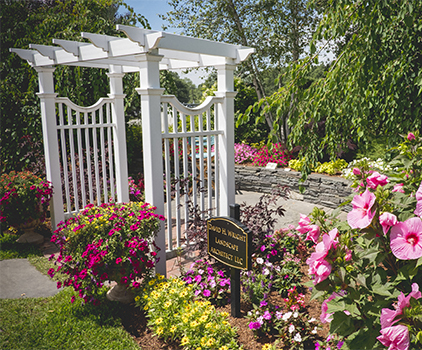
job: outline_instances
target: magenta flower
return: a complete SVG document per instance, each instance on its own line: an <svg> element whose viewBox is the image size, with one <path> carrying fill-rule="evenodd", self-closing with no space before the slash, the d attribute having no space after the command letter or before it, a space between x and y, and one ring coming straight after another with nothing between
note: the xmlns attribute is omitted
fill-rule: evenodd
<svg viewBox="0 0 422 350"><path fill-rule="evenodd" d="M415 135L411 132L409 132L407 136L407 139L410 141L415 139Z"/></svg>
<svg viewBox="0 0 422 350"><path fill-rule="evenodd" d="M263 316L265 320L271 320L271 316L272 317L270 312L267 310L265 311Z"/></svg>
<svg viewBox="0 0 422 350"><path fill-rule="evenodd" d="M211 294L210 290L206 289L203 291L203 295L206 297L209 297Z"/></svg>
<svg viewBox="0 0 422 350"><path fill-rule="evenodd" d="M310 219L305 215L304 214L300 214L300 218L298 224L298 228L297 226L296 230L303 234L309 231L309 229L308 229L311 223Z"/></svg>
<svg viewBox="0 0 422 350"><path fill-rule="evenodd" d="M362 174L361 173L361 172L359 168L353 168L353 174L357 176Z"/></svg>
<svg viewBox="0 0 422 350"><path fill-rule="evenodd" d="M122 259L119 257L120 258L116 258L116 264L120 264L121 261L122 263Z"/></svg>
<svg viewBox="0 0 422 350"><path fill-rule="evenodd" d="M368 177L366 181L367 181L368 187L373 188L371 189L376 189L378 185L382 186L386 185L389 181L387 176L377 173L379 172L374 172Z"/></svg>
<svg viewBox="0 0 422 350"><path fill-rule="evenodd" d="M392 192L396 192L405 193L403 189L404 184L402 183L398 183L400 184L396 184L393 189Z"/></svg>
<svg viewBox="0 0 422 350"><path fill-rule="evenodd" d="M391 227L397 224L397 217L393 214L386 212L384 212L384 213L380 215L379 220L382 227L385 236L390 228Z"/></svg>
<svg viewBox="0 0 422 350"><path fill-rule="evenodd" d="M396 350L408 350L410 343L409 338L409 334L407 326L401 325L394 326L385 328L380 331L382 335L376 338L385 346L390 348L387 349Z"/></svg>
<svg viewBox="0 0 422 350"><path fill-rule="evenodd" d="M422 218L422 181L415 195L417 201L416 208L414 212L414 214Z"/></svg>
<svg viewBox="0 0 422 350"><path fill-rule="evenodd" d="M417 217L413 217L392 227L390 235L390 245L392 252L398 259L405 260L417 259L422 257L422 220Z"/></svg>
<svg viewBox="0 0 422 350"><path fill-rule="evenodd" d="M375 202L376 198L374 194L370 192L367 188L363 193L354 197L352 201L353 209L352 211L348 213L347 218L348 224L353 228L365 228L369 226L375 214L375 209L371 213L371 209Z"/></svg>
<svg viewBox="0 0 422 350"><path fill-rule="evenodd" d="M256 330L260 328L261 326L262 325L258 322L250 322L249 327L252 330Z"/></svg>

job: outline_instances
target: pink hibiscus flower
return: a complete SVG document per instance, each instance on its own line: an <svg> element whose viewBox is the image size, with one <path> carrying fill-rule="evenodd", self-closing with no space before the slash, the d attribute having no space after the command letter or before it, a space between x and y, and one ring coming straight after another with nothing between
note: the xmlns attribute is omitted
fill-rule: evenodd
<svg viewBox="0 0 422 350"><path fill-rule="evenodd" d="M392 192L396 192L405 193L403 189L404 184L402 183L398 183L400 184L396 184L393 189Z"/></svg>
<svg viewBox="0 0 422 350"><path fill-rule="evenodd" d="M422 221L419 217L414 217L402 222L400 222L396 225L391 228L390 239L390 245L392 252L398 259L404 260L419 259L422 255Z"/></svg>
<svg viewBox="0 0 422 350"><path fill-rule="evenodd" d="M377 173L379 172L374 172L366 179L368 187L373 188L371 189L376 189L378 185L382 186L386 185L389 181L387 176Z"/></svg>
<svg viewBox="0 0 422 350"><path fill-rule="evenodd" d="M304 214L300 214L300 218L298 224L298 228L297 226L296 230L303 234L309 231L308 227L310 226L311 222L309 218L305 215Z"/></svg>
<svg viewBox="0 0 422 350"><path fill-rule="evenodd" d="M414 214L422 218L422 181L415 195L417 201L416 208L414 212Z"/></svg>
<svg viewBox="0 0 422 350"><path fill-rule="evenodd" d="M315 243L317 243L320 235L320 229L318 225L311 225L309 226L310 230L307 233L305 240L311 240Z"/></svg>
<svg viewBox="0 0 422 350"><path fill-rule="evenodd" d="M380 342L390 350L407 350L410 344L408 328L403 325L394 326L385 328L380 331L382 335L377 338Z"/></svg>
<svg viewBox="0 0 422 350"><path fill-rule="evenodd" d="M348 224L353 228L365 228L369 226L375 214L375 209L371 213L371 209L375 202L376 198L374 194L370 192L367 188L363 193L354 197L352 201L353 209L352 211L348 213L347 218Z"/></svg>
<svg viewBox="0 0 422 350"><path fill-rule="evenodd" d="M382 227L385 236L390 228L391 227L397 224L397 217L393 214L386 212L384 212L384 213L380 215L379 220Z"/></svg>
<svg viewBox="0 0 422 350"><path fill-rule="evenodd" d="M415 135L411 132L409 132L407 136L407 139L410 141L415 139Z"/></svg>

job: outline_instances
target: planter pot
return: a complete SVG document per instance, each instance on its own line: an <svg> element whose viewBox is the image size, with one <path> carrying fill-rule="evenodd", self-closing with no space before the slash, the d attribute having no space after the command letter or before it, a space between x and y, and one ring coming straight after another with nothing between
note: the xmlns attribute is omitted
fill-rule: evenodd
<svg viewBox="0 0 422 350"><path fill-rule="evenodd" d="M43 243L44 241L44 237L35 231L37 227L38 227L40 223L39 219L30 222L26 224L21 225L17 227L20 231L23 231L23 234L15 241L18 243L29 243L39 245Z"/></svg>
<svg viewBox="0 0 422 350"><path fill-rule="evenodd" d="M133 292L124 285L120 283L118 283L115 285L108 291L106 296L108 300L121 302L121 303L125 304L129 304L133 301L135 296Z"/></svg>

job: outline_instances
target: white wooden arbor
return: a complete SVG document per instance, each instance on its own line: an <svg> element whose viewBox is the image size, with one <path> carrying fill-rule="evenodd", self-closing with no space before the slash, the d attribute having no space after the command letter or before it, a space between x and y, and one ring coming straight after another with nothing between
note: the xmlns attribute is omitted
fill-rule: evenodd
<svg viewBox="0 0 422 350"><path fill-rule="evenodd" d="M198 171L201 179L208 183L208 208L211 208L211 177L215 180L215 203L218 215L229 215L229 205L235 202L234 161L234 96L233 73L236 66L250 55L255 49L122 25L117 25L117 29L124 32L127 38L88 33L81 33L82 37L87 39L92 43L53 39L54 46L31 44L30 50L13 48L9 49L25 60L38 72L42 122L47 179L52 182L55 190L51 206L53 229L61 221L78 211L88 203L99 204L113 199L118 202L129 202L124 108L123 77L126 73L140 72L140 86L137 90L141 99L145 191L146 201L157 207L157 214L167 214L167 250L165 226L161 227L155 243L163 249L159 252L160 261L156 268L158 273L166 274L166 253L173 251L171 189L167 186L166 209L163 193L163 173L169 186L170 180L169 141L182 145L183 154L175 153L174 168L183 162L183 175ZM58 97L54 90L53 73L56 65L80 66L107 69L110 83L109 97L100 99L95 105L87 107L77 106L65 97ZM194 67L215 67L218 72L218 91L200 106L192 109L184 107L172 96L163 96L159 78L159 70L196 68ZM216 159L213 165L204 152L204 145L212 139L216 138L215 149ZM180 246L180 213L176 208L177 238L176 246ZM199 149L191 151L188 144L194 144L194 140L199 140ZM214 172L204 176L204 161ZM89 183L81 186L81 194L76 190L78 181ZM168 113L172 115L173 125L168 124ZM200 168L187 163L197 164L195 158L199 160ZM195 181L192 185L196 197ZM176 207L180 199L176 194ZM201 194L201 207L205 199ZM185 208L185 221L189 217ZM95 169L92 173L90 163ZM162 161L164 152L166 160Z"/></svg>

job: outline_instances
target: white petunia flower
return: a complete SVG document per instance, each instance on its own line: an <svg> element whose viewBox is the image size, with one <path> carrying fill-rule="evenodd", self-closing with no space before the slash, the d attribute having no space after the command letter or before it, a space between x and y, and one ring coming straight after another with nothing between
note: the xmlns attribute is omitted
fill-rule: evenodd
<svg viewBox="0 0 422 350"><path fill-rule="evenodd" d="M292 324L290 324L288 329L289 333L293 333L295 330L295 326Z"/></svg>
<svg viewBox="0 0 422 350"><path fill-rule="evenodd" d="M294 341L299 342L303 341L302 340L302 338L300 334L298 333L297 333L294 338Z"/></svg>
<svg viewBox="0 0 422 350"><path fill-rule="evenodd" d="M288 312L284 314L282 318L284 320L282 321L286 321L292 316L292 312Z"/></svg>
<svg viewBox="0 0 422 350"><path fill-rule="evenodd" d="M297 318L299 316L298 312L295 312L293 315L294 318Z"/></svg>
<svg viewBox="0 0 422 350"><path fill-rule="evenodd" d="M263 264L264 262L263 258L258 257L256 260L257 263L259 264Z"/></svg>

